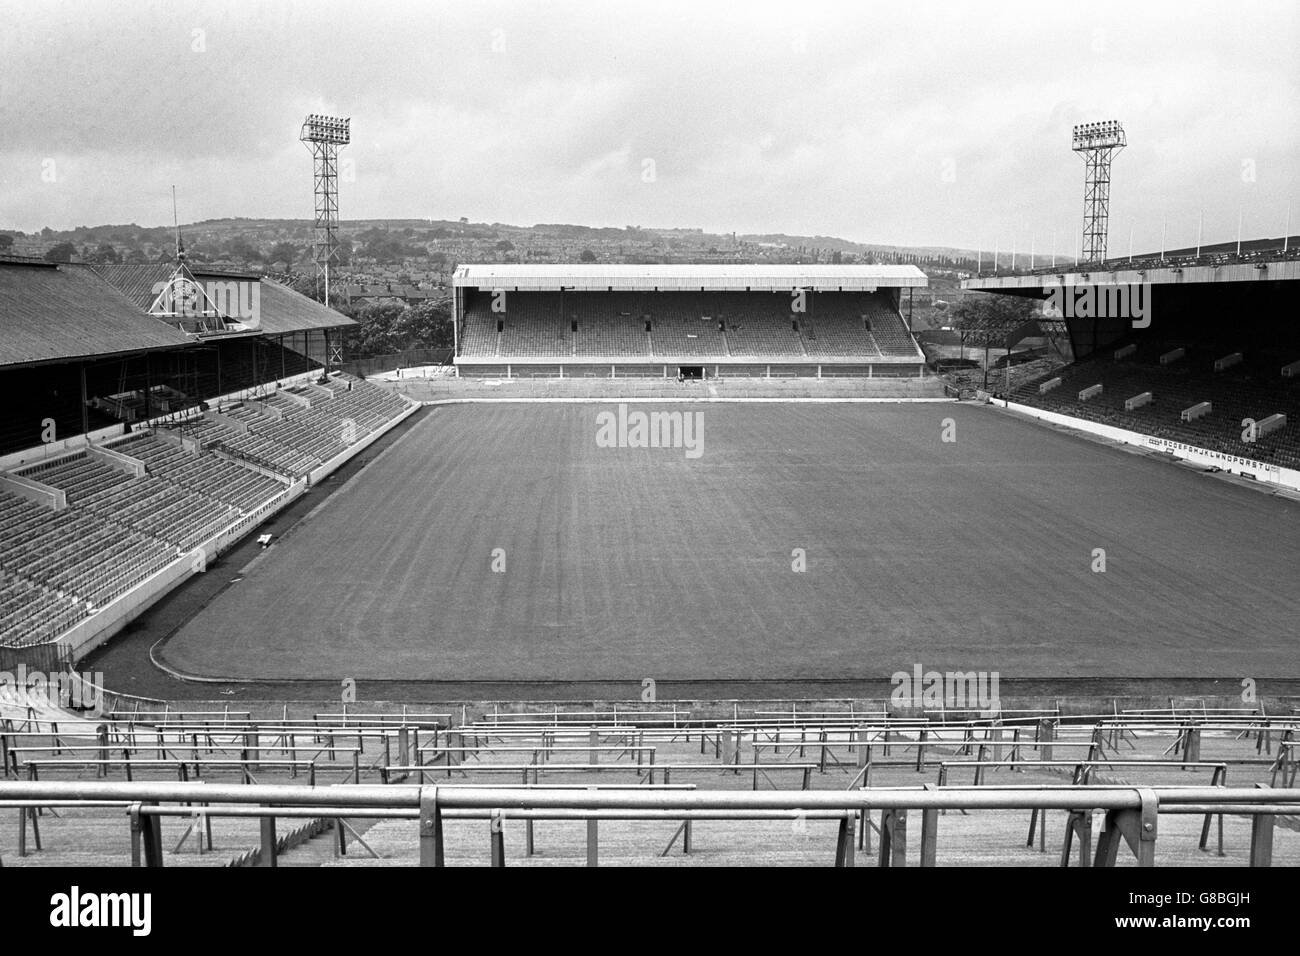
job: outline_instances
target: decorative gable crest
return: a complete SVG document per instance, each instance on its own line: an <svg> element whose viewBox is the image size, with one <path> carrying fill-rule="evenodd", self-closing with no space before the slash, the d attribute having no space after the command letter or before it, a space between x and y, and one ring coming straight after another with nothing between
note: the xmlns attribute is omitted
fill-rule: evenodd
<svg viewBox="0 0 1300 956"><path fill-rule="evenodd" d="M215 304L201 283L197 281L182 259L177 265L170 278L154 285L155 298L149 309L150 313L179 327L184 331L196 334L222 332L227 331L227 317Z"/></svg>

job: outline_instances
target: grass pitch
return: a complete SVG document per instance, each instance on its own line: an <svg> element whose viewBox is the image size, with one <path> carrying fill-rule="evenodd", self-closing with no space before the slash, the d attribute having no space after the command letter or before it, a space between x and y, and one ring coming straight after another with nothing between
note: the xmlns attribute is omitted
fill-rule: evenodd
<svg viewBox="0 0 1300 956"><path fill-rule="evenodd" d="M682 449L598 448L597 417L609 404L441 406L258 559L158 651L164 663L190 675L235 679L546 681L886 680L898 670L996 671L1004 678L1298 678L1300 503L1234 486L1197 472L1103 446L982 408L947 404L643 404L635 409L699 412L703 419L702 455L690 460ZM955 443L941 440L947 418L955 420ZM806 570L796 572L797 548L806 555Z"/></svg>

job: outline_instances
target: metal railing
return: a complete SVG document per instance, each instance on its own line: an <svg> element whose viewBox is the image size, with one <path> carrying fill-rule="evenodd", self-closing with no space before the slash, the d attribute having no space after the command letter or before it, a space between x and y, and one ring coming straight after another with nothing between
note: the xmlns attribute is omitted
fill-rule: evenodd
<svg viewBox="0 0 1300 956"><path fill-rule="evenodd" d="M835 865L854 865L855 829L864 814L881 811L879 864L885 866L906 863L907 812L920 811L920 865L935 866L941 811L1064 811L1069 814L1061 862L1069 862L1071 841L1078 835L1080 865L1114 866L1122 843L1129 847L1140 866L1154 866L1159 815L1229 813L1252 818L1250 864L1271 866L1275 815L1300 813L1300 792L1267 788L1087 786L869 788L843 791L758 792L717 790L550 788L459 786L362 785L319 787L193 783L39 782L0 782L0 807L18 807L22 826L40 807L113 804L125 809L131 824L133 865L163 866L160 820L164 816L250 816L262 819L261 864L276 865L275 819L310 817L340 820L350 817L418 820L419 861L425 867L445 864L444 820L487 819L493 864L505 865L503 819L587 821L589 866L597 863L599 820L677 820L689 848L689 823L694 820L830 819L840 821L834 856ZM1093 811L1105 812L1105 825L1091 854Z"/></svg>

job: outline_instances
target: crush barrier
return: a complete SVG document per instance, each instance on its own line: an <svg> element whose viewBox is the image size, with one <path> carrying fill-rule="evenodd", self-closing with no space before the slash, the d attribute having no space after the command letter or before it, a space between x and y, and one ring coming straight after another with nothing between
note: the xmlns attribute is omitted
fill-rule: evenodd
<svg viewBox="0 0 1300 956"><path fill-rule="evenodd" d="M238 814L262 818L263 850L274 866L276 819L298 816L417 819L419 861L422 866L445 866L445 822L459 819L486 820L493 864L505 865L503 821L509 817L582 820L588 824L588 865L597 865L601 819L746 820L760 818L808 819L810 814L841 821L832 859L837 866L854 866L854 823L861 813L882 813L879 866L905 865L908 813L921 814L920 864L928 867L937 863L940 814L945 811L1062 811L1080 815L1104 812L1104 826L1091 861L1096 866L1114 866L1124 845L1142 867L1155 866L1160 814L1234 813L1252 817L1250 864L1258 867L1272 865L1274 816L1300 811L1300 793L1264 788L1192 787L875 788L845 791L765 792L702 790L540 790L521 788L374 786L300 787L183 783L23 782L0 782L0 802L43 807L91 802L122 804L130 823L133 865L163 866L160 820L164 814L193 814L196 803L209 815ZM1082 821L1069 832L1078 834Z"/></svg>

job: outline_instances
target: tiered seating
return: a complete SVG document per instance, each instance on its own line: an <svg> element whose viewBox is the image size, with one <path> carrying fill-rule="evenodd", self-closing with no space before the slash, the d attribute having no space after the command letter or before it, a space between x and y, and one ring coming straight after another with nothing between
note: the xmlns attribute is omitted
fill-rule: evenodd
<svg viewBox="0 0 1300 956"><path fill-rule="evenodd" d="M649 317L642 305L642 297L625 293L572 293L564 296L556 320L568 325L577 322L577 331L574 337L574 355L592 357L649 357L650 349L646 327Z"/></svg>
<svg viewBox="0 0 1300 956"><path fill-rule="evenodd" d="M0 540L16 536L34 518L48 510L36 503L12 494L0 491Z"/></svg>
<svg viewBox="0 0 1300 956"><path fill-rule="evenodd" d="M205 416L187 423L185 429L191 436L202 442L204 448L220 449L237 458L241 458L281 474L296 477L301 477L320 465L320 460L302 453L254 432L243 432Z"/></svg>
<svg viewBox="0 0 1300 956"><path fill-rule="evenodd" d="M70 628L90 613L85 605L71 597L55 593L22 578L0 573L0 646L20 647L49 641Z"/></svg>
<svg viewBox="0 0 1300 956"><path fill-rule="evenodd" d="M809 355L822 356L862 355L873 357L881 354L871 333L867 331L865 321L862 317L833 314L828 316L820 314L804 325L803 340Z"/></svg>
<svg viewBox="0 0 1300 956"><path fill-rule="evenodd" d="M913 358L920 354L912 336L888 298L877 294L847 294L836 296L818 296L803 337L811 355L852 355L863 354Z"/></svg>
<svg viewBox="0 0 1300 956"><path fill-rule="evenodd" d="M1213 450L1289 467L1300 465L1300 382L1280 376L1281 361L1276 354L1247 353L1243 362L1225 371L1213 372L1214 359L1228 353L1222 344L1197 344L1153 340L1142 343L1134 353L1116 361L1113 347L1051 374L1061 378L1061 385L1041 395L1039 389L1041 378L1013 390L1013 400L1044 409ZM1243 419L1261 420L1277 411L1287 415L1287 427L1249 442L1242 441ZM1183 422L1180 412L1200 402L1209 402L1213 408L1209 415ZM1128 411L1124 401L1149 390L1152 402ZM1169 353L1178 344L1186 353L1176 361L1161 365L1160 356ZM1100 383L1102 393L1080 402L1078 392Z"/></svg>
<svg viewBox="0 0 1300 956"><path fill-rule="evenodd" d="M487 310L477 308L466 312L460 340L461 353L466 356L479 357L495 357L498 352L498 342L499 336L496 330L496 318Z"/></svg>
<svg viewBox="0 0 1300 956"><path fill-rule="evenodd" d="M233 523L238 515L230 506L213 498L190 491L163 479L148 476L134 477L103 462L81 453L51 464L22 470L18 473L66 491L68 504L101 513L107 518L164 541L183 550L191 549Z"/></svg>
<svg viewBox="0 0 1300 956"><path fill-rule="evenodd" d="M883 355L890 356L911 357L918 354L917 346L901 317L893 308L884 304L879 299L871 299L868 314L871 331L876 344Z"/></svg>
<svg viewBox="0 0 1300 956"><path fill-rule="evenodd" d="M277 390L259 399L264 404L276 409L287 415L295 414L304 410L302 405L286 396L286 389L277 389Z"/></svg>
<svg viewBox="0 0 1300 956"><path fill-rule="evenodd" d="M64 490L69 503L77 503L83 498L127 482L131 477L123 471L106 466L98 460L89 457L84 453L21 469L18 474Z"/></svg>
<svg viewBox="0 0 1300 956"><path fill-rule="evenodd" d="M8 499L3 512L18 516L6 524L4 540L0 541L0 570L57 591L102 606L177 557L176 548L90 511L73 506L57 512L39 505L24 507L12 503L16 496L0 491L0 500Z"/></svg>
<svg viewBox="0 0 1300 956"><path fill-rule="evenodd" d="M146 433L136 433L111 447L145 462L150 474L158 475L185 488L216 498L246 513L252 512L284 491L285 484L230 460L207 454L192 454L180 446L171 444Z"/></svg>
<svg viewBox="0 0 1300 956"><path fill-rule="evenodd" d="M788 320L784 323L767 321L752 322L741 319L734 322L728 321L725 334L730 355L779 356L785 357L805 354L801 337Z"/></svg>
<svg viewBox="0 0 1300 956"><path fill-rule="evenodd" d="M886 295L857 293L808 294L806 312L795 312L790 294L765 292L703 293L515 293L509 296L505 313L492 313L490 296L480 295L467 307L460 343L463 358L560 358L568 356L611 358L658 358L743 356L801 359L810 355L878 358L882 356L921 357L913 338Z"/></svg>
<svg viewBox="0 0 1300 956"><path fill-rule="evenodd" d="M645 320L634 316L616 316L602 321L579 321L578 330L575 336L574 354L578 356L601 357L649 357L649 337L645 329Z"/></svg>
<svg viewBox="0 0 1300 956"><path fill-rule="evenodd" d="M278 420L257 415L253 425L257 433L272 439L323 462L343 451L347 446L341 430L321 430L312 422L299 417L286 417Z"/></svg>
<svg viewBox="0 0 1300 956"><path fill-rule="evenodd" d="M561 294L557 293L511 294L507 301L507 311L495 316L504 321L499 346L499 355L523 355L549 357L567 357L573 353L571 325L563 320Z"/></svg>
<svg viewBox="0 0 1300 956"><path fill-rule="evenodd" d="M657 315L652 321L651 338L652 348L655 356L676 357L692 357L723 356L727 354L727 345L723 334L718 328L718 320L711 317L705 321L699 314L676 311L667 315Z"/></svg>
<svg viewBox="0 0 1300 956"><path fill-rule="evenodd" d="M504 355L522 355L552 357L568 356L572 354L572 344L571 333L568 328L561 328L551 323L535 323L511 317L505 320L500 343L500 353Z"/></svg>
<svg viewBox="0 0 1300 956"><path fill-rule="evenodd" d="M207 448L219 449L233 456L290 477L302 477L391 421L411 406L407 401L394 393L349 375L338 374L324 381L322 390L294 389L312 402L310 408L300 406L291 413L276 417L248 402L237 402L220 408L221 415L247 426L245 433L208 415L184 424L183 429Z"/></svg>
<svg viewBox="0 0 1300 956"><path fill-rule="evenodd" d="M23 468L16 473L65 491L68 507L58 511L7 492L0 492L0 644L37 643L51 639L97 609L284 492L286 484L232 460L206 452L194 453L149 433L136 432L112 444L111 449L144 463L147 473L139 477L84 451ZM267 403L284 414L278 417L251 403L234 403L222 412L249 428L247 434L205 415L184 426L203 443L296 477L305 474L386 424L411 406L401 396L350 376L336 376L319 389L299 388L299 393L313 401L311 409L288 398L272 396Z"/></svg>
<svg viewBox="0 0 1300 956"><path fill-rule="evenodd" d="M341 430L343 425L350 421L355 424L360 433L357 438L389 422L409 408L409 403L395 393L350 375L340 373L328 380L324 386L334 393L333 399L325 403L313 406L311 411L327 417L335 430Z"/></svg>

